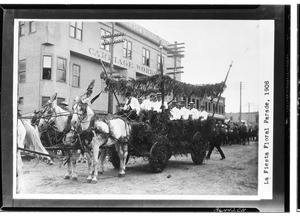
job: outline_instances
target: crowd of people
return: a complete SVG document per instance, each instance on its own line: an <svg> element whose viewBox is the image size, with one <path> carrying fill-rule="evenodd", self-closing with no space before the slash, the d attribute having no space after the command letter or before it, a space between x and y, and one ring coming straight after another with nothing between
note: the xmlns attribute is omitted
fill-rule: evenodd
<svg viewBox="0 0 300 216"><path fill-rule="evenodd" d="M162 102L162 93L152 94L147 98L140 103L138 99L133 96L131 92L126 92L125 96L126 98L125 104L118 113L125 116L129 119L134 119L139 121L143 121L145 117L145 112L152 111L159 113L162 112L163 108L170 111L170 120L177 120L181 119L185 120L190 119L197 120L195 119L206 120L209 114L204 110L204 105L200 105L200 111L195 108L194 102L190 102L187 108L185 101L172 102L169 106L165 100L163 105Z"/></svg>

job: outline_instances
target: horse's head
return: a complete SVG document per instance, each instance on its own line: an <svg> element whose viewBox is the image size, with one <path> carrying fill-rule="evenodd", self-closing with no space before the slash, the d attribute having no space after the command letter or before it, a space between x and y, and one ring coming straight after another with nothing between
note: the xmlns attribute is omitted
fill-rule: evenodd
<svg viewBox="0 0 300 216"><path fill-rule="evenodd" d="M94 114L94 113L90 107L88 106L87 102L80 99L77 99L76 103L73 105L72 110L73 108L73 113L71 121L71 127L72 127L76 130L80 125L82 130L87 130L89 126L90 122L91 119Z"/></svg>
<svg viewBox="0 0 300 216"><path fill-rule="evenodd" d="M55 118L54 114L55 115L56 114L55 110L57 106L57 102L56 97L57 93L55 93L51 98L43 107L39 112L38 115L40 120L39 120L38 124L38 128L40 132L45 131L49 126L50 125L54 122Z"/></svg>

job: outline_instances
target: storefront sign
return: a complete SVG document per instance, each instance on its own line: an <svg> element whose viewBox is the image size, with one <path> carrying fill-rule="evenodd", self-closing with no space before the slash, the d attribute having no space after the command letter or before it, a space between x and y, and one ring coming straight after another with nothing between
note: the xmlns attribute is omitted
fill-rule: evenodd
<svg viewBox="0 0 300 216"><path fill-rule="evenodd" d="M114 61L113 61L115 65L128 69L130 68L134 69L138 72L149 75L153 75L157 73L158 72L148 67L136 64L133 64L133 62L127 59L122 58L118 58L117 55L115 58L114 56ZM111 59L111 54L100 50L96 50L93 48L89 48L88 53L89 51L89 54L98 58L99 58L104 61L110 63Z"/></svg>

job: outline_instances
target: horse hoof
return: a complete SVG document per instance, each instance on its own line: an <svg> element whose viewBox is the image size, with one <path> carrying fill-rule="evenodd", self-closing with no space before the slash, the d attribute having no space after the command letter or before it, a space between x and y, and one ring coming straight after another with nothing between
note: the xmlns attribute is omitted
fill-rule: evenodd
<svg viewBox="0 0 300 216"><path fill-rule="evenodd" d="M125 173L123 174L119 173L118 176L120 178L121 178L125 177Z"/></svg>
<svg viewBox="0 0 300 216"><path fill-rule="evenodd" d="M96 184L97 182L97 180L91 180L91 184Z"/></svg>
<svg viewBox="0 0 300 216"><path fill-rule="evenodd" d="M76 177L72 177L72 181L77 181L79 179Z"/></svg>

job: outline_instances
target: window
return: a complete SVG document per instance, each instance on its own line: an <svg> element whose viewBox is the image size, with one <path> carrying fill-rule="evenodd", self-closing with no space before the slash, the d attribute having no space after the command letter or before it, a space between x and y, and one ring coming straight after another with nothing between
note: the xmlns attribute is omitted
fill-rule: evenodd
<svg viewBox="0 0 300 216"><path fill-rule="evenodd" d="M101 29L100 32L101 39L100 44L100 48L105 50L110 51L110 47L109 44L107 44L101 45L104 43L108 43L110 41L110 37L106 38L102 38L103 36L107 36L112 34L111 33L103 29Z"/></svg>
<svg viewBox="0 0 300 216"><path fill-rule="evenodd" d="M208 110L208 104L206 100L205 105L205 110Z"/></svg>
<svg viewBox="0 0 300 216"><path fill-rule="evenodd" d="M19 103L19 105L23 105L24 103L24 98L23 97L19 97L18 105Z"/></svg>
<svg viewBox="0 0 300 216"><path fill-rule="evenodd" d="M66 59L65 59L58 57L57 62L57 81L66 82Z"/></svg>
<svg viewBox="0 0 300 216"><path fill-rule="evenodd" d="M50 97L42 97L42 108L50 99Z"/></svg>
<svg viewBox="0 0 300 216"><path fill-rule="evenodd" d="M82 28L83 30L82 26L83 26L82 22L70 22L70 37L80 40L82 40Z"/></svg>
<svg viewBox="0 0 300 216"><path fill-rule="evenodd" d="M19 34L20 36L24 36L25 34L25 22L24 21L20 21L19 26Z"/></svg>
<svg viewBox="0 0 300 216"><path fill-rule="evenodd" d="M199 105L199 100L197 98L196 103L196 108L199 109L200 108Z"/></svg>
<svg viewBox="0 0 300 216"><path fill-rule="evenodd" d="M26 79L26 60L24 59L25 60L21 60L19 61L18 74L18 79L19 83L25 83Z"/></svg>
<svg viewBox="0 0 300 216"><path fill-rule="evenodd" d="M62 98L58 97L57 100L57 104L59 104L65 101L65 98Z"/></svg>
<svg viewBox="0 0 300 216"><path fill-rule="evenodd" d="M125 58L132 59L132 43L126 40L124 40L123 45L123 57Z"/></svg>
<svg viewBox="0 0 300 216"><path fill-rule="evenodd" d="M80 87L80 66L75 64L73 64L72 70L73 74L72 81L72 86L76 87Z"/></svg>
<svg viewBox="0 0 300 216"><path fill-rule="evenodd" d="M143 54L142 59L142 64L148 66L150 66L150 51L144 48L143 47L143 51L142 56Z"/></svg>
<svg viewBox="0 0 300 216"><path fill-rule="evenodd" d="M29 33L33 33L36 32L36 22L32 21L30 21L29 24Z"/></svg>
<svg viewBox="0 0 300 216"><path fill-rule="evenodd" d="M49 80L51 80L51 76L52 64L52 57L50 56L43 56L43 70L42 79Z"/></svg>
<svg viewBox="0 0 300 216"><path fill-rule="evenodd" d="M160 62L161 64L160 60L161 62L160 54L158 54L157 63L157 70L160 71ZM162 57L162 64L164 67L164 57Z"/></svg>

